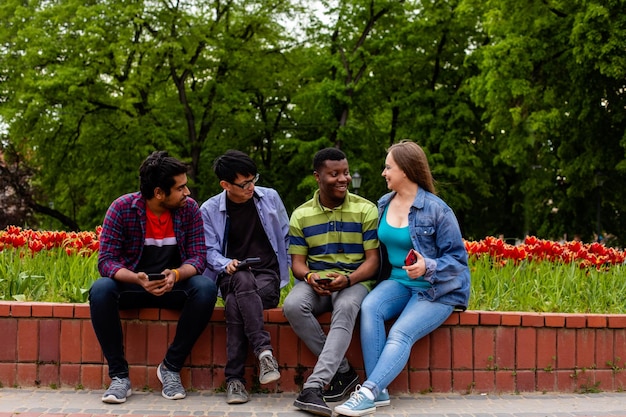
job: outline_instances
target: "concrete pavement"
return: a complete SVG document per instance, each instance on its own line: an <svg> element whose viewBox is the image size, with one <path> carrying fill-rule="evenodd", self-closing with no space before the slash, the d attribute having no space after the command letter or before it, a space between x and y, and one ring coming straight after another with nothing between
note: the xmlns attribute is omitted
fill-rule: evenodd
<svg viewBox="0 0 626 417"><path fill-rule="evenodd" d="M113 405L100 402L103 391L36 389L32 388L26 389L0 388L0 417L35 417L40 416L53 417L78 417L123 415L144 416L276 417L305 417L313 415L298 410L292 406L296 393L268 394L253 394L250 403L229 406L225 401L225 393L217 393L210 391L190 392L186 399L176 401L166 400L157 392L134 392L125 404ZM391 395L391 406L379 408L373 416L380 417L552 417L617 416L626 417L626 393L610 393L568 394L562 393L524 393L519 395L441 394Z"/></svg>

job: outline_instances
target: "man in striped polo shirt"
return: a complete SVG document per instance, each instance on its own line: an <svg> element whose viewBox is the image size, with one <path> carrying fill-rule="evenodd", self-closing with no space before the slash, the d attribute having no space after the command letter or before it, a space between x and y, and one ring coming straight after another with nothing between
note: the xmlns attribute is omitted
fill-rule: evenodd
<svg viewBox="0 0 626 417"><path fill-rule="evenodd" d="M313 371L304 384L303 389L293 404L298 408L319 415L331 416L332 412L325 401L339 401L358 384L358 376L345 357L362 301L374 284L379 265L377 230L377 210L375 205L366 199L348 192L351 179L347 158L343 152L335 148L326 148L315 154L313 162L314 174L319 187L312 198L293 211L290 221L290 251L293 275L299 280L290 292L284 302L284 313L296 333L318 359ZM331 324L327 335L323 330L316 317L325 312L332 312Z"/></svg>

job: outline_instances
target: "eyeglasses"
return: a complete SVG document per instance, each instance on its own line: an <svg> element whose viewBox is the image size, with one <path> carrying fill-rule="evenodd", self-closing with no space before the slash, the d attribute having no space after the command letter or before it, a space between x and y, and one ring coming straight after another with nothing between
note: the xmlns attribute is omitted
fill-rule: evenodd
<svg viewBox="0 0 626 417"><path fill-rule="evenodd" d="M250 187L258 182L259 178L259 174L257 173L254 177L253 179L246 181L240 184L233 183L231 182L230 184L234 185L244 190L250 189Z"/></svg>

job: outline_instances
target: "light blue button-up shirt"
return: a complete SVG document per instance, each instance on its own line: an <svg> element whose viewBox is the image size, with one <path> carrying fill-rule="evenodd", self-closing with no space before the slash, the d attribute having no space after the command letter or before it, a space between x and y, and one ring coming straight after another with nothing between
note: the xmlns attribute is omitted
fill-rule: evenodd
<svg viewBox="0 0 626 417"><path fill-rule="evenodd" d="M253 198L261 222L268 239L277 257L280 271L281 288L288 284L290 279L290 269L291 261L287 253L289 242L289 219L282 200L275 190L267 187L256 186ZM224 256L227 245L228 230L230 220L227 213L226 202L226 190L212 197L203 204L200 209L202 215L205 238L207 249L207 259L208 267L203 274L215 281L220 273L225 271L226 266L231 262L231 258Z"/></svg>

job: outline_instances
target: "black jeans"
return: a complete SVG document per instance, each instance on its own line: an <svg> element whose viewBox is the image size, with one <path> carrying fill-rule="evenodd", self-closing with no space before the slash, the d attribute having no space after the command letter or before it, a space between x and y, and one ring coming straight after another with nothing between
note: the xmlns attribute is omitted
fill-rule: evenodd
<svg viewBox="0 0 626 417"><path fill-rule="evenodd" d="M225 314L227 333L227 363L225 369L226 381L237 379L245 382L244 375L249 343L252 347L256 357L263 351L272 349L269 331L264 330L264 321L263 310L277 307L280 296L280 279L274 271L268 270L242 270L232 275L221 274L218 281L222 297L225 303Z"/></svg>
<svg viewBox="0 0 626 417"><path fill-rule="evenodd" d="M161 296L155 296L147 292L139 285L123 283L111 278L99 278L92 286L89 293L91 320L96 335L108 364L110 377L128 377L129 371L124 352L122 328L119 311L124 309L145 308L161 308L182 310L177 326L174 339L167 351L164 362L168 369L179 372L195 343L206 327L213 312L217 297L217 288L215 283L206 276L197 275L175 284L171 291Z"/></svg>

